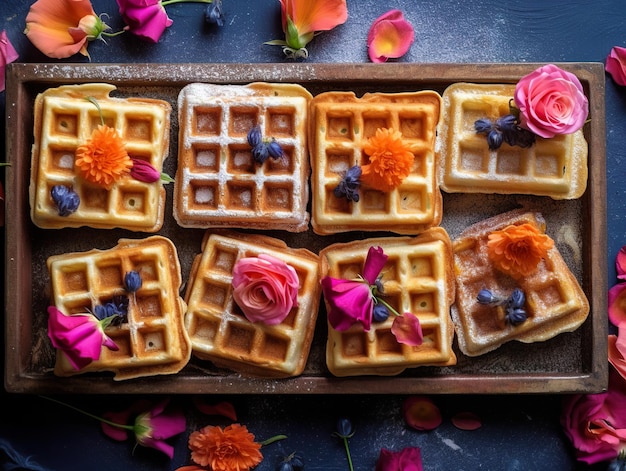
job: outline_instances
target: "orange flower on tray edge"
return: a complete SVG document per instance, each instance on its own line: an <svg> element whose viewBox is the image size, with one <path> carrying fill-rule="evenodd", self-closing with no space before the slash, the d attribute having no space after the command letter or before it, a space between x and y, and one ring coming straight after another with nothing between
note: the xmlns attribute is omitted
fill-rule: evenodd
<svg viewBox="0 0 626 471"><path fill-rule="evenodd" d="M554 247L554 241L547 235L541 232L531 224L526 223L519 225L510 225L501 230L494 231L488 235L487 249L489 258L497 269L514 277L523 277L532 274L550 249Z"/></svg>
<svg viewBox="0 0 626 471"><path fill-rule="evenodd" d="M207 466L213 471L245 471L251 469L262 461L263 457L260 451L261 444L254 441L254 435L250 433L245 425L235 423L227 426L223 429L218 426L207 426L190 434L189 439L189 447L192 461L201 466Z"/></svg>
<svg viewBox="0 0 626 471"><path fill-rule="evenodd" d="M125 149L124 143L116 130L106 125L99 125L93 132L91 138L84 144L78 147L75 154L76 158L75 163L80 175L86 180L109 189L116 181L130 173L133 163Z"/></svg>
<svg viewBox="0 0 626 471"><path fill-rule="evenodd" d="M363 150L369 158L369 164L363 165L361 179L362 183L372 188L385 192L395 189L410 173L414 160L414 155L403 142L401 132L391 129L379 128L374 135L363 145Z"/></svg>

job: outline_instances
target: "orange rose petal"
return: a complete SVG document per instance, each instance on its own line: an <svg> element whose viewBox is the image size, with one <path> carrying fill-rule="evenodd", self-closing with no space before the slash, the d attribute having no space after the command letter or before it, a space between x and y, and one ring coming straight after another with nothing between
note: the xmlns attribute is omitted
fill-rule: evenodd
<svg viewBox="0 0 626 471"><path fill-rule="evenodd" d="M475 413L471 412L461 412L454 415L451 419L452 424L456 427L462 430L470 431L475 430L481 427L482 423L479 417Z"/></svg>
<svg viewBox="0 0 626 471"><path fill-rule="evenodd" d="M439 409L432 400L424 396L410 396L403 402L403 415L406 422L409 426L417 430L426 431L436 429L442 422L442 417Z"/></svg>

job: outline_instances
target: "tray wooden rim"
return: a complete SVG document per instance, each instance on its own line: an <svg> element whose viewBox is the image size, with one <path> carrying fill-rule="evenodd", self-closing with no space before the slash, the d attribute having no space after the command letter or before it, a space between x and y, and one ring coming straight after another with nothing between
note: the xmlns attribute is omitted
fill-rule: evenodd
<svg viewBox="0 0 626 471"><path fill-rule="evenodd" d="M278 380L250 379L236 375L218 379L200 374L192 377L160 376L116 383L109 376L60 378L30 374L26 368L32 348L31 328L32 317L30 296L20 296L31 282L31 252L28 231L30 223L27 191L23 191L23 180L29 168L30 149L25 149L23 137L33 134L20 117L27 102L26 87L33 84L54 86L73 83L101 81L128 86L158 86L179 87L192 82L228 83L246 83L256 81L274 81L312 84L334 81L361 84L371 82L417 85L425 89L429 84L467 81L477 83L513 83L544 63L406 64L237 64L230 63L208 64L36 64L14 63L8 65L6 85L6 154L10 165L6 172L7 217L5 237L5 390L15 393L130 393L153 394L173 393L286 394L361 394L367 393L424 394L474 393L480 394L535 393L588 393L606 390L608 382L607 337L607 262L605 140L604 68L602 63L586 62L557 64L576 74L584 85L589 98L591 120L588 124L589 156L589 178L583 206L588 240L593 242L583 254L583 285L589 287L591 310L592 351L580 372L569 374L471 374L422 377L363 377L343 378L307 376Z"/></svg>

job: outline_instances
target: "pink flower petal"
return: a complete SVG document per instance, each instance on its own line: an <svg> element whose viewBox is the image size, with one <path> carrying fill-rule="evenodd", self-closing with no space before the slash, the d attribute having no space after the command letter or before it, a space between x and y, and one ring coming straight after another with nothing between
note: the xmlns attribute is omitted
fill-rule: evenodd
<svg viewBox="0 0 626 471"><path fill-rule="evenodd" d="M399 10L390 10L375 20L370 28L367 41L369 58L373 62L378 63L387 61L388 58L398 58L406 54L414 40L414 30L412 25L404 18L403 13Z"/></svg>
<svg viewBox="0 0 626 471"><path fill-rule="evenodd" d="M392 324L391 331L399 343L405 344L411 346L418 346L422 344L423 340L423 332L418 317L408 312L400 316L396 316Z"/></svg>
<svg viewBox="0 0 626 471"><path fill-rule="evenodd" d="M138 36L156 43L159 40L165 29L173 24L159 0L117 0L120 14L125 22L128 26L128 31Z"/></svg>
<svg viewBox="0 0 626 471"><path fill-rule="evenodd" d="M9 40L5 30L0 32L0 92L5 89L5 69L7 64L15 61L19 57L18 54ZM4 195L2 190L0 187L0 194L1 198L0 202L4 201ZM0 221L0 228L3 224L3 217Z"/></svg>
<svg viewBox="0 0 626 471"><path fill-rule="evenodd" d="M617 85L626 86L626 48L615 46L611 50L606 60L605 70L609 73Z"/></svg>
<svg viewBox="0 0 626 471"><path fill-rule="evenodd" d="M235 409L232 403L224 401L220 402L216 404L207 404L204 398L194 397L193 402L196 408L201 412L207 415L217 415L225 417L230 419L237 422L237 417Z"/></svg>
<svg viewBox="0 0 626 471"><path fill-rule="evenodd" d="M475 413L471 412L459 412L453 416L451 420L454 426L462 430L470 431L475 430L481 427L482 423L479 417Z"/></svg>
<svg viewBox="0 0 626 471"><path fill-rule="evenodd" d="M424 396L409 396L403 403L403 416L407 424L411 427L418 430L425 431L432 430L438 427L442 422L442 417L439 409L432 400Z"/></svg>
<svg viewBox="0 0 626 471"><path fill-rule="evenodd" d="M373 248L375 247L370 247L363 268L363 278L371 285L373 285L381 272L388 258L381 247Z"/></svg>
<svg viewBox="0 0 626 471"><path fill-rule="evenodd" d="M626 246L623 246L618 253L616 257L616 262L617 278L619 279L626 280Z"/></svg>
<svg viewBox="0 0 626 471"><path fill-rule="evenodd" d="M376 464L375 471L423 471L420 447L407 447L397 452L384 448L380 449L379 457Z"/></svg>
<svg viewBox="0 0 626 471"><path fill-rule="evenodd" d="M364 330L369 331L372 321L373 301L372 294L368 285L363 282L339 279L330 277L326 277L321 280L322 288L328 309L328 318L329 322L334 329L338 331L345 331L356 322L360 322L363 326Z"/></svg>

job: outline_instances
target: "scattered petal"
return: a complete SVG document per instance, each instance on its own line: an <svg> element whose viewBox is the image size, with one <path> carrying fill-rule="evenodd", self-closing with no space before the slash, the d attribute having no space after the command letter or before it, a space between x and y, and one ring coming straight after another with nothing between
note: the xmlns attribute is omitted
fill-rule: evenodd
<svg viewBox="0 0 626 471"><path fill-rule="evenodd" d="M378 63L387 61L390 58L398 58L406 54L414 40L414 30L411 24L405 20L402 11L393 9L382 15L374 21L369 31L367 41L369 58L373 62Z"/></svg>
<svg viewBox="0 0 626 471"><path fill-rule="evenodd" d="M410 396L403 402L403 415L406 422L409 426L415 429L425 431L432 430L438 427L442 422L442 417L439 409L432 400L424 396Z"/></svg>
<svg viewBox="0 0 626 471"><path fill-rule="evenodd" d="M15 61L19 56L12 44L9 40L5 30L0 31L0 93L5 89L5 71L6 65L10 63Z"/></svg>
<svg viewBox="0 0 626 471"><path fill-rule="evenodd" d="M605 70L609 73L617 85L626 86L626 48L615 46L611 50L606 60Z"/></svg>
<svg viewBox="0 0 626 471"><path fill-rule="evenodd" d="M224 401L216 404L210 404L206 403L204 398L198 397L197 396L193 398L193 402L196 408L201 412L207 415L216 415L223 416L232 420L236 422L237 418L235 409L232 403Z"/></svg>
<svg viewBox="0 0 626 471"><path fill-rule="evenodd" d="M481 427L482 423L478 415L472 412L459 412L453 416L451 420L453 425L458 428L462 430L470 431L475 430Z"/></svg>

